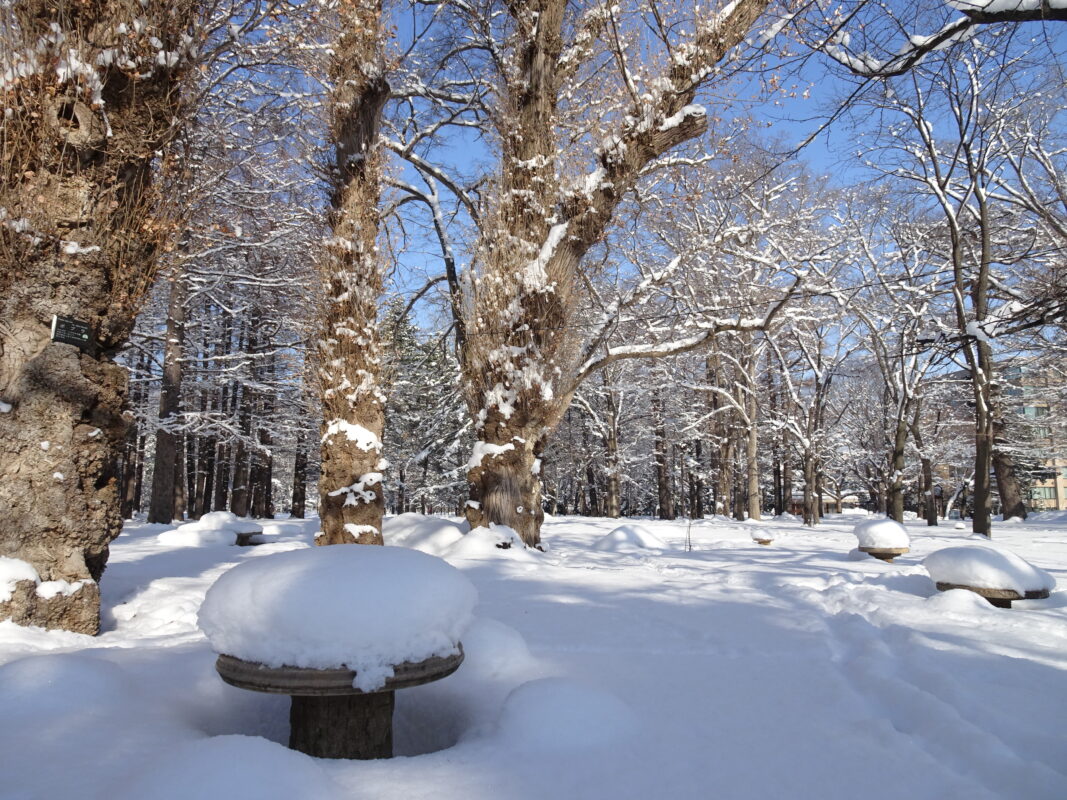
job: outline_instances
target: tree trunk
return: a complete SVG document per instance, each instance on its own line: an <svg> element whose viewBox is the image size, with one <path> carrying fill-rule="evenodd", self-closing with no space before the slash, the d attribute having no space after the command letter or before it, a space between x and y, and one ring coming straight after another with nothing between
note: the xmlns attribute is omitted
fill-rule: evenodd
<svg viewBox="0 0 1067 800"><path fill-rule="evenodd" d="M0 619L94 634L99 630L99 580L105 567L109 544L123 526L116 471L126 433L127 374L111 359L127 339L137 311L155 275L158 253L170 232L169 222L152 218L161 200L153 181L156 154L177 133L182 115L178 86L189 61L184 56L172 66L156 66L149 36L176 43L193 26L195 6L182 0L146 8L129 0L107 3L7 3L2 13L6 54L19 53L20 67L4 92L5 113L0 121L0 204L6 219L21 223L0 225L0 400L12 409L0 415L0 555L29 562L43 581L65 581L59 594L39 595L31 590L0 604ZM49 340L53 314L77 318L91 327L83 348ZM118 30L136 18L145 24L122 35ZM132 70L118 68L128 52L137 62Z"/></svg>
<svg viewBox="0 0 1067 800"><path fill-rule="evenodd" d="M972 531L991 538L992 499L991 494L991 474L993 466L993 446L994 434L989 377L993 368L992 355L988 344L980 341L977 344L977 355L978 370L972 376L976 404L975 415L975 467L973 497L974 514L972 522Z"/></svg>
<svg viewBox="0 0 1067 800"><path fill-rule="evenodd" d="M187 284L184 274L179 271L171 277L159 405L159 425L157 431L150 506L148 518L149 523L169 523L176 518L175 499L183 477L179 470L179 435L172 429L181 405L182 379L182 358L186 310Z"/></svg>
<svg viewBox="0 0 1067 800"><path fill-rule="evenodd" d="M465 514L471 527L487 526L490 522L507 525L515 530L528 547L538 547L540 540L540 529L543 518L539 473L540 469L540 443L536 434L523 436L524 431L493 424L492 429L503 442L485 442L477 449L468 465L467 477L470 495Z"/></svg>
<svg viewBox="0 0 1067 800"><path fill-rule="evenodd" d="M804 500L803 519L804 525L815 526L819 521L819 500L816 496L816 490L815 459L811 454L805 453L803 462L804 484L803 496Z"/></svg>
<svg viewBox="0 0 1067 800"><path fill-rule="evenodd" d="M128 430L123 457L121 492L121 511L123 519L130 519L139 507L139 498L143 466L145 437L135 422L132 422ZM131 407L139 408L145 403L146 385L145 380L139 380L131 390ZM142 351L139 357L135 375L139 378L145 375L148 368L147 355Z"/></svg>
<svg viewBox="0 0 1067 800"><path fill-rule="evenodd" d="M898 522L903 523L904 501L904 484L905 452L908 425L906 420L902 419L897 422L894 434L893 448L889 456L889 478L887 508L889 517Z"/></svg>
<svg viewBox="0 0 1067 800"><path fill-rule="evenodd" d="M179 521L185 518L187 507L186 478L186 447L185 443L186 433L180 433L177 437L175 450L174 479L174 518Z"/></svg>
<svg viewBox="0 0 1067 800"><path fill-rule="evenodd" d="M756 520L761 520L761 498L759 476L758 453L758 433L756 425L752 423L748 428L746 436L746 484L748 518ZM755 397L751 396L749 409L750 419L754 418L756 411L756 404Z"/></svg>
<svg viewBox="0 0 1067 800"><path fill-rule="evenodd" d="M736 521L745 521L748 498L747 479L746 470L741 469L740 456L741 446L745 437L741 437L741 428L734 431L739 443L735 448L737 455L738 461L733 472L734 478L734 483L732 487L733 516Z"/></svg>
<svg viewBox="0 0 1067 800"><path fill-rule="evenodd" d="M657 512L660 519L667 520L675 519L674 499L671 491L669 479L668 450L669 446L667 440L665 422L659 390L653 391L652 408L655 440L654 451L655 469L658 498Z"/></svg>
<svg viewBox="0 0 1067 800"><path fill-rule="evenodd" d="M690 519L704 519L704 513L703 499L704 487L701 472L703 468L702 441L698 438L693 440L694 454L694 459L697 469L690 471Z"/></svg>
<svg viewBox="0 0 1067 800"><path fill-rule="evenodd" d="M793 484L793 469L787 455L782 459L782 493L784 508L788 509L792 507Z"/></svg>
<svg viewBox="0 0 1067 800"><path fill-rule="evenodd" d="M381 531L384 508L381 456L385 399L379 385L381 364L377 309L383 278L376 245L379 223L380 170L377 140L382 110L390 89L383 77L384 68L380 1L339 5L342 29L331 60L330 76L333 83L331 136L334 147L331 204L328 220L333 234L321 266L326 292L318 365L323 413L319 507L322 529L316 544L384 544Z"/></svg>
<svg viewBox="0 0 1067 800"><path fill-rule="evenodd" d="M1017 476L1013 458L1010 452L993 447L992 460L1001 503L1002 515L1005 520L1013 517L1025 520L1027 513L1022 492Z"/></svg>
<svg viewBox="0 0 1067 800"><path fill-rule="evenodd" d="M241 389L239 397L239 436L233 450L233 476L229 507L232 513L240 517L248 517L250 509L250 453L246 442L251 434L252 420L252 392L247 385Z"/></svg>
<svg viewBox="0 0 1067 800"><path fill-rule="evenodd" d="M606 448L606 516L614 519L619 517L621 512L621 497L619 473L620 469L618 449L618 440L614 418L610 423L612 427L605 442Z"/></svg>
<svg viewBox="0 0 1067 800"><path fill-rule="evenodd" d="M306 512L307 456L306 435L302 430L298 435L295 458L290 517L303 519Z"/></svg>
<svg viewBox="0 0 1067 800"><path fill-rule="evenodd" d="M216 471L212 502L212 511L227 510L229 506L227 501L230 495L230 491L232 468L232 449L229 445L219 442L215 459Z"/></svg>

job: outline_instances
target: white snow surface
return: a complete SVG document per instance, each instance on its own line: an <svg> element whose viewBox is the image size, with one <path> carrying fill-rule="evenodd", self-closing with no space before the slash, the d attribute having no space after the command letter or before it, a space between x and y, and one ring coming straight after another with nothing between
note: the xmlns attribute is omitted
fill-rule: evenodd
<svg viewBox="0 0 1067 800"><path fill-rule="evenodd" d="M923 562L933 581L990 589L1009 589L1024 595L1027 591L1052 590L1056 584L1052 575L1015 554L1003 549L978 545L966 545L941 549L928 555Z"/></svg>
<svg viewBox="0 0 1067 800"><path fill-rule="evenodd" d="M891 519L885 518L863 519L854 525L853 532L857 539L860 547L881 548L903 548L911 546L907 530L903 525Z"/></svg>
<svg viewBox="0 0 1067 800"><path fill-rule="evenodd" d="M216 652L267 665L324 668L347 666L357 672L354 686L368 692L381 687L393 673L391 666L455 653L478 598L476 589L463 574L439 558L406 548L351 545L297 549L256 559L227 572L208 590L197 621Z"/></svg>
<svg viewBox="0 0 1067 800"><path fill-rule="evenodd" d="M666 550L669 546L653 533L641 525L634 523L627 523L616 528L596 541L593 546L594 550L617 552L630 552L647 549L654 550Z"/></svg>
<svg viewBox="0 0 1067 800"><path fill-rule="evenodd" d="M542 530L548 553L496 548L494 531L464 535L459 518L406 515L386 520L385 541L441 552L468 542L447 560L475 584L481 600L462 639L466 659L455 675L397 693L394 736L397 759L370 762L318 760L287 750L289 699L224 685L214 670L215 653L195 622L208 587L237 566L270 560L278 553L310 549L318 519L260 521L273 541L258 547L178 548L161 545L156 537L173 526L130 523L114 542L102 583L103 631L98 637L0 624L0 798L127 798L409 800L661 798L747 800L758 797L941 800L945 798L1059 800L1067 796L1067 595L1062 591L1000 611L970 591L937 592L920 561L944 547L974 545L969 532L908 522L912 552L889 564L874 559L848 560L855 517L831 515L813 530L791 519L759 522L777 534L774 548L752 546L750 525L721 517L696 521L635 520L670 547L622 554L592 548L621 521L552 516ZM1039 565L1062 583L1067 570L1067 513L1056 512L993 528L994 542ZM319 549L341 553L352 545Z"/></svg>
<svg viewBox="0 0 1067 800"><path fill-rule="evenodd" d="M228 511L215 511L203 515L200 519L183 524L172 530L165 531L158 536L159 543L164 545L186 547L199 547L219 545L235 545L237 533L263 533L263 527L252 520L243 519Z"/></svg>

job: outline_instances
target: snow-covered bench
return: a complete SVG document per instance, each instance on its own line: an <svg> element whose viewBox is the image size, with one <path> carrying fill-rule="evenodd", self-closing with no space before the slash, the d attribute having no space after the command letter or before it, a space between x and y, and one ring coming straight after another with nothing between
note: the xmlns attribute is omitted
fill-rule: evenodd
<svg viewBox="0 0 1067 800"><path fill-rule="evenodd" d="M943 548L927 556L923 563L939 591L962 589L977 593L998 608L1011 608L1012 601L1047 598L1056 584L1051 575L1011 552L980 545Z"/></svg>
<svg viewBox="0 0 1067 800"><path fill-rule="evenodd" d="M881 560L891 563L895 557L910 551L910 539L904 527L899 523L891 519L875 518L861 521L854 528L853 533L857 537L859 550Z"/></svg>
<svg viewBox="0 0 1067 800"><path fill-rule="evenodd" d="M273 554L245 562L224 573L207 592L198 621L218 655L216 669L224 681L239 688L291 696L289 747L315 757L372 759L392 757L392 716L395 691L446 677L459 667L464 657L460 637L470 620L478 594L466 577L441 559L407 548L351 544L308 548Z"/></svg>

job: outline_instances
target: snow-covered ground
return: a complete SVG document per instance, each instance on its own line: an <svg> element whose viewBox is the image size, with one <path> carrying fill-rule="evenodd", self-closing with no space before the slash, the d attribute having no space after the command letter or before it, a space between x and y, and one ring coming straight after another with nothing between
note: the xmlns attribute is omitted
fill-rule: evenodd
<svg viewBox="0 0 1067 800"><path fill-rule="evenodd" d="M444 556L468 576L480 592L475 621L462 637L467 659L456 674L437 683L399 692L395 727L397 759L372 762L319 761L285 749L288 699L228 687L214 673L214 655L195 622L209 585L233 564L312 544L315 521L262 521L267 544L252 548L166 545L157 539L167 526L131 525L115 543L103 585L105 632L97 638L0 624L0 798L76 797L255 800L325 798L512 800L595 798L787 798L896 799L1067 798L1067 516L996 526L993 541L1050 572L1060 585L1047 600L1022 601L1002 611L963 589L939 595L922 566L923 557L942 547L974 543L967 531L908 522L912 551L889 564L855 553L854 516L833 517L812 531L791 520L758 523L775 534L770 547L753 543L750 524L718 520L693 523L679 522L635 521L641 529L607 539L617 520L553 518L544 525L548 554L496 548L491 537L462 537L448 520L406 516L389 521L386 540Z"/></svg>

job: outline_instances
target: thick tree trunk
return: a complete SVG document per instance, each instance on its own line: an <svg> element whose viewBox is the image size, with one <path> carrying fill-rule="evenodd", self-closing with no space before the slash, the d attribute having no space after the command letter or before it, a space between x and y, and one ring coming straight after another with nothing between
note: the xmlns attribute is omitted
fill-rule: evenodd
<svg viewBox="0 0 1067 800"><path fill-rule="evenodd" d="M382 110L390 89L382 75L384 68L380 1L339 5L341 35L335 45L329 73L333 82L331 138L335 147L329 220L332 236L321 268L326 289L318 365L323 410L319 510L322 528L316 544L383 544L381 528L384 509L381 455L385 398L379 385L381 364L377 309L383 278L376 245L379 223L380 172L377 139Z"/></svg>
<svg viewBox="0 0 1067 800"><path fill-rule="evenodd" d="M992 459L1002 511L1002 515L1005 520L1014 517L1025 520L1027 512L1013 457L1006 445L1005 436L1005 426L1001 417L999 394L996 399L996 406L993 423L994 441Z"/></svg>
<svg viewBox="0 0 1067 800"><path fill-rule="evenodd" d="M194 5L178 0L166 7L121 0L107 3L13 3L0 10L7 55L18 53L20 60L4 91L5 114L0 119L0 204L6 219L20 224L0 224L0 401L11 410L0 413L0 556L27 561L48 585L41 593L26 581L9 602L0 603L0 619L93 634L99 627L99 579L106 563L109 543L121 531L122 517L116 470L128 426L123 413L127 389L126 371L110 360L128 337L136 312L155 276L157 255L171 228L164 220L152 218L160 200L153 183L155 155L171 139L182 116L177 87L188 61L179 39L192 26ZM53 314L88 322L91 332L83 349L49 340ZM148 37L158 37L180 51L173 66L158 66ZM118 66L133 58L132 69Z"/></svg>
<svg viewBox="0 0 1067 800"><path fill-rule="evenodd" d="M159 404L159 426L157 430L150 505L148 519L152 523L169 523L176 518L175 499L183 476L179 470L179 435L172 429L181 406L182 380L182 358L186 311L187 283L181 271L171 276Z"/></svg>
<svg viewBox="0 0 1067 800"><path fill-rule="evenodd" d="M540 528L544 517L541 503L540 470L540 449L542 445L538 436L523 430L493 424L492 430L501 441L480 443L468 465L467 477L470 495L465 514L471 527L488 527L489 523L503 524L513 528L528 547L537 547L540 542Z"/></svg>

